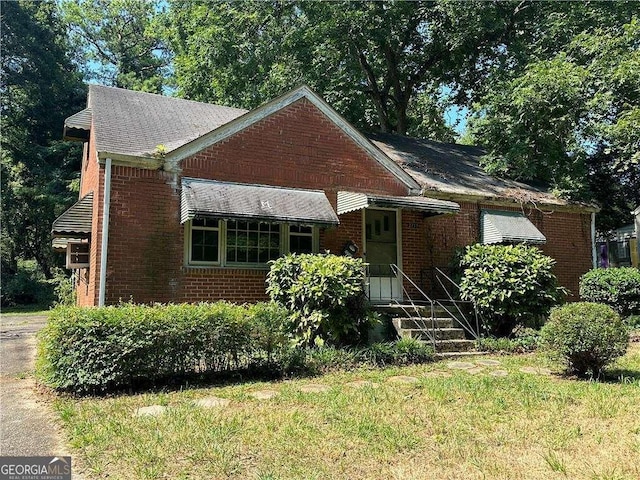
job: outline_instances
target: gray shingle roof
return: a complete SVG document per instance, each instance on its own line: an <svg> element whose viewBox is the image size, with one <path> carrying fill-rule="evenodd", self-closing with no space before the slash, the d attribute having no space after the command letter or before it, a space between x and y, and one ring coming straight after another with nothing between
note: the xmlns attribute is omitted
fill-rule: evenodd
<svg viewBox="0 0 640 480"><path fill-rule="evenodd" d="M524 242L534 244L542 244L546 243L546 237L536 228L534 224L521 213L517 212L503 211L483 211L481 214L481 229L482 243L488 244L499 243L519 243Z"/></svg>
<svg viewBox="0 0 640 480"><path fill-rule="evenodd" d="M53 223L52 230L52 234L57 237L67 237L71 236L80 237L85 237L91 235L93 203L93 191L74 204L56 219Z"/></svg>
<svg viewBox="0 0 640 480"><path fill-rule="evenodd" d="M232 183L190 178L182 178L181 224L196 217L207 217L227 219L248 219L299 224L312 224L335 225L340 224L337 216L323 191L284 188L278 187Z"/></svg>
<svg viewBox="0 0 640 480"><path fill-rule="evenodd" d="M548 192L545 188L511 180L497 178L487 174L480 165L480 158L486 152L478 147L443 143L391 134L376 133L366 135L373 143L414 177L425 189L450 194L455 194L494 197L506 199L531 201L549 204L564 205L568 203Z"/></svg>
<svg viewBox="0 0 640 480"><path fill-rule="evenodd" d="M93 125L97 151L132 156L151 156L158 145L164 145L167 153L246 113L246 110L198 102L142 92L97 85L89 85L89 104L93 117Z"/></svg>

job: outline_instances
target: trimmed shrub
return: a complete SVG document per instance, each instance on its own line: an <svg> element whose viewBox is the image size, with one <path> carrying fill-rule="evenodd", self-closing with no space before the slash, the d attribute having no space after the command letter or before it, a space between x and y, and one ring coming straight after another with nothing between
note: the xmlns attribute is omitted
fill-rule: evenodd
<svg viewBox="0 0 640 480"><path fill-rule="evenodd" d="M365 294L365 280L364 265L361 259L325 254L318 255L306 254L289 254L272 262L270 271L267 277L267 291L271 299L289 310L289 330L296 344L307 346L327 342L336 346L356 344L366 337L366 330L370 326L368 304Z"/></svg>
<svg viewBox="0 0 640 480"><path fill-rule="evenodd" d="M568 372L583 376L590 374L595 377L599 376L606 365L625 353L629 339L629 334L627 329L616 312L607 305L585 302L577 302L552 309L549 320L541 330L542 345L551 357L561 361L566 365Z"/></svg>
<svg viewBox="0 0 640 480"><path fill-rule="evenodd" d="M611 307L624 317L640 313L640 270L632 267L622 267L618 268L596 269L589 271L580 278L580 296L582 300L589 302L603 303Z"/></svg>
<svg viewBox="0 0 640 480"><path fill-rule="evenodd" d="M555 261L541 252L538 248L524 245L489 245L477 244L468 247L461 261L463 272L460 287L462 299L474 301L483 320L485 328L489 334L500 336L508 336L517 325L531 326L542 323L551 308L560 302L566 292L564 288L558 286L557 280L552 271Z"/></svg>
<svg viewBox="0 0 640 480"><path fill-rule="evenodd" d="M284 315L278 306L259 305L248 308L223 302L213 303L145 306L129 304L100 308L58 307L50 313L49 321L39 336L38 374L43 383L54 388L82 393L99 392L143 383L147 384L189 374L236 370L259 366L274 361L275 354L286 350L286 344L277 333L277 325Z"/></svg>

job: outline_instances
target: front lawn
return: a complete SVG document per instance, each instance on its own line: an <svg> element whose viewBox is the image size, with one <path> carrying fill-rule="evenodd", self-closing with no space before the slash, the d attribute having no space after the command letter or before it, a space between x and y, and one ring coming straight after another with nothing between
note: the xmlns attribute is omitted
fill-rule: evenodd
<svg viewBox="0 0 640 480"><path fill-rule="evenodd" d="M611 370L616 380L598 383L545 374L549 365L538 355L477 357L459 361L476 363L473 369L451 368L452 359L421 366L335 373L313 378L270 383L251 383L159 393L87 399L60 398L55 402L75 455L74 462L82 464L85 478L140 478L359 479L640 479L640 344L635 343ZM197 407L193 401L210 395L231 400L228 405L211 408ZM169 407L161 416L135 417L136 408L157 404ZM269 389L279 394L271 399L256 400L250 393ZM306 393L301 390L312 383L330 387L325 392ZM498 360L500 365L477 365L488 359ZM356 380L368 380L371 384L349 385Z"/></svg>

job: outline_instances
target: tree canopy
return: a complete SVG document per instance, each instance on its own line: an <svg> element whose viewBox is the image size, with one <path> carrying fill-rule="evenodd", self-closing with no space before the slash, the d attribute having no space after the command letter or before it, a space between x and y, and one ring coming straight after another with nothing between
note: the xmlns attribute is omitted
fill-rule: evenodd
<svg viewBox="0 0 640 480"><path fill-rule="evenodd" d="M2 227L2 263L3 277L16 271L18 258L35 259L45 276L50 277L55 260L51 247L50 231L52 222L78 195L70 189L71 181L78 176L81 156L77 147L62 141L61 134L64 118L82 108L86 100L85 89L68 56L66 32L57 17L55 4L43 2L5 2L2 7L2 83L0 89L2 112L2 155L1 159L2 205L1 217Z"/></svg>

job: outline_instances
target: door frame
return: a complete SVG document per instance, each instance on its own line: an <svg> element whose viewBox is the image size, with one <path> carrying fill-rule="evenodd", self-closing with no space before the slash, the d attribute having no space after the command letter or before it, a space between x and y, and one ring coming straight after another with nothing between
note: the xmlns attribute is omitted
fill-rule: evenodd
<svg viewBox="0 0 640 480"><path fill-rule="evenodd" d="M391 211L396 212L396 247L397 265L400 270L403 270L402 243L402 208L374 207L368 207L363 209L362 210L361 222L362 232L362 246L363 244L362 255L365 263L368 263L367 255L366 228L366 210ZM399 294L395 299L401 301L403 300L403 280L401 274L397 280L397 286ZM390 298L388 299L378 299L377 302L385 302L394 299ZM376 300L369 299L372 302L376 302Z"/></svg>

